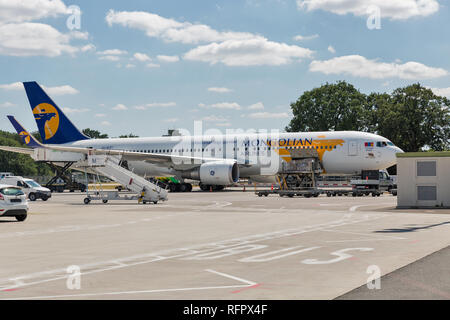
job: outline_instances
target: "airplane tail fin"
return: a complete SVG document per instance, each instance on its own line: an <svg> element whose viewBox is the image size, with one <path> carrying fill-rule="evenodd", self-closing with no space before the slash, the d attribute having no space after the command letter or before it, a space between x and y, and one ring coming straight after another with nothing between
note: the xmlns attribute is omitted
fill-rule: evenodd
<svg viewBox="0 0 450 320"><path fill-rule="evenodd" d="M60 109L38 84L39 83L32 81L34 82L24 82L23 84L34 116L43 142L45 144L62 144L75 141L90 139L79 131Z"/></svg>
<svg viewBox="0 0 450 320"><path fill-rule="evenodd" d="M12 116L8 115L8 118L19 135L24 143L28 146L32 148L37 148L42 147L42 146L39 141L35 138Z"/></svg>

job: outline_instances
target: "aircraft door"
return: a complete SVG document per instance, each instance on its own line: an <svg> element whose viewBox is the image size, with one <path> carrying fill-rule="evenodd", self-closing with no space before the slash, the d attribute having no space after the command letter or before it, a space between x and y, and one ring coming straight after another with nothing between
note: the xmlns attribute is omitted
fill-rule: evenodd
<svg viewBox="0 0 450 320"><path fill-rule="evenodd" d="M358 142L356 141L349 141L348 146L348 155L351 156L357 156L358 154Z"/></svg>

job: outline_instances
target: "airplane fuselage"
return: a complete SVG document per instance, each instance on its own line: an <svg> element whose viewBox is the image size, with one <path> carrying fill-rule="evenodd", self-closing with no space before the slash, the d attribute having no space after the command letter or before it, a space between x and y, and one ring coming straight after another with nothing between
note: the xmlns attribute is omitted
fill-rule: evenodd
<svg viewBox="0 0 450 320"><path fill-rule="evenodd" d="M181 155L199 158L213 158L219 161L225 159L235 159L240 166L240 177L251 177L255 180L276 175L280 170L282 161L292 161L292 151L297 149L314 150L317 154L326 173L333 174L356 174L364 170L379 170L384 169L397 163L395 153L403 152L384 137L369 133L350 131L335 132L309 132L266 134L237 134L205 136L180 136L141 138L94 139L78 141L66 144L75 147L87 147L106 150L110 149L158 154ZM181 172L190 168L188 164L174 163L170 165L150 163L143 161L129 161L129 169L142 176L153 176L176 175L181 176Z"/></svg>

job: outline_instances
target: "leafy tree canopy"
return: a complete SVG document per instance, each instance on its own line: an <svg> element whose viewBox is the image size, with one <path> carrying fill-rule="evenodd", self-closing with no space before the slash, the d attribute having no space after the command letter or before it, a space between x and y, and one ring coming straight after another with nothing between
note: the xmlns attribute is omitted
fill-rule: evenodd
<svg viewBox="0 0 450 320"><path fill-rule="evenodd" d="M96 139L103 139L108 138L108 134L101 133L100 131L88 128L82 130L83 134L84 134L91 138Z"/></svg>
<svg viewBox="0 0 450 320"><path fill-rule="evenodd" d="M368 95L360 92L352 85L344 81L340 81L334 84L327 83L319 87L303 93L291 106L294 117L286 128L287 132L304 131L355 130L373 132L389 139L405 151L409 152L432 149L437 151L450 149L450 103L449 99L435 95L431 90L422 86L418 83L394 90L391 94L385 93L372 93Z"/></svg>

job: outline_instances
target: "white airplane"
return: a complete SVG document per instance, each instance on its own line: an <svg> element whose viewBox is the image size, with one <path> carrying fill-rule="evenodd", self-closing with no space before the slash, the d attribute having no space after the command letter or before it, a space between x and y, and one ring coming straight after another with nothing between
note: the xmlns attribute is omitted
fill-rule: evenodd
<svg viewBox="0 0 450 320"><path fill-rule="evenodd" d="M120 156L124 164L135 173L144 176L173 176L181 180L188 179L198 180L202 189L207 191L211 187L217 190L236 182L241 178L247 178L257 182L275 182L275 177L281 170L283 163L292 161L299 149L314 153L318 156L324 172L328 174L357 174L364 170L381 170L396 164L396 154L403 151L386 138L371 133L352 131L318 132L229 134L225 135L180 136L137 138L90 139L77 129L61 110L36 82L23 82L43 143L39 144L13 117L8 116L25 143L32 148L44 148L56 151L89 154L103 154ZM1 150L25 153L30 153L22 148L0 147ZM183 183L181 191L191 191L192 185Z"/></svg>

